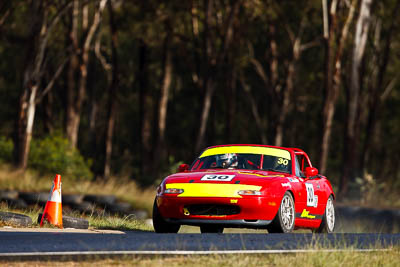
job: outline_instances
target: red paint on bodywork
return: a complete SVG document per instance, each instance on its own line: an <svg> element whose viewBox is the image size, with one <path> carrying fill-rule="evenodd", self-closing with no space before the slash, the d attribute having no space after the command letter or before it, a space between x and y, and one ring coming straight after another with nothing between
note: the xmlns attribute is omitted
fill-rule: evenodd
<svg viewBox="0 0 400 267"><path fill-rule="evenodd" d="M318 172L312 165L308 156L302 149L259 145L223 145L221 146L213 146L208 148L228 146L256 146L277 148L289 151L292 159L292 173L282 173L271 171L265 171L260 169L252 170L235 170L209 169L199 171L199 162L197 159L190 169L183 172L171 175L165 178L162 183L157 195L157 202L160 213L164 218L183 219L232 220L273 220L277 213L283 196L286 191L290 191L295 201L295 210L296 214L295 225L296 228L316 228L320 225L322 216L325 210L327 200L330 195L334 195L331 184L324 176L315 174L316 177L305 177L296 176L295 168L296 168L295 160L296 156L302 159L299 163L301 172L305 173L307 169ZM179 197L176 195L165 195L163 192L167 183L205 183L210 181L202 181L201 178L206 174L235 175L234 179L230 181L219 181L214 183L238 184L262 186L262 196L243 196L237 199L237 203L232 203L230 197ZM240 214L222 216L213 216L185 215L184 206L193 204L237 205L240 209ZM311 206L307 199L308 194L307 189L311 185L314 190L313 203L317 203L316 206ZM262 163L257 167L261 168Z"/></svg>

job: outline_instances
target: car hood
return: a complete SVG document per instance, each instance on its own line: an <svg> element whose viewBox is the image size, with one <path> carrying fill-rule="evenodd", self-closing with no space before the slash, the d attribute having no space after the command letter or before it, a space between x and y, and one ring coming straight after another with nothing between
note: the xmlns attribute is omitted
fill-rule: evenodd
<svg viewBox="0 0 400 267"><path fill-rule="evenodd" d="M172 188L182 189L184 191L177 196L180 197L219 197L240 198L244 197L238 193L244 190L256 191L260 191L262 195L266 195L268 190L268 195L271 196L282 193L284 181L288 181L289 174L273 172L263 171L233 170L211 170L213 171L191 172L186 172L174 174L169 176L163 181L162 186L167 189ZM278 188L278 190L271 190L271 188Z"/></svg>
<svg viewBox="0 0 400 267"><path fill-rule="evenodd" d="M213 183L236 184L258 184L262 185L266 183L276 181L291 175L284 173L275 172L267 171L260 171L238 170L207 170L209 171L195 172L187 172L177 173L169 176L165 179L164 183Z"/></svg>

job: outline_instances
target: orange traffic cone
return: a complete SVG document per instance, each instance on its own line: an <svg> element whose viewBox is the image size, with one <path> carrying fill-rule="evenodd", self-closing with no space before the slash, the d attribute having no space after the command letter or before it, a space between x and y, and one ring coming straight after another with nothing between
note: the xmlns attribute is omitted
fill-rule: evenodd
<svg viewBox="0 0 400 267"><path fill-rule="evenodd" d="M53 185L47 202L40 222L40 226L44 225L43 224L43 220L46 219L49 223L59 227L59 228L63 228L62 218L62 214L61 191L61 175L57 174L54 179Z"/></svg>

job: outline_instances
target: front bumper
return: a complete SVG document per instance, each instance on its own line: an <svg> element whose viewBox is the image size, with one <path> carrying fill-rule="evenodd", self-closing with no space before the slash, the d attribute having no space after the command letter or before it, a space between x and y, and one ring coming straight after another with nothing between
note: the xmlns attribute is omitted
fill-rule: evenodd
<svg viewBox="0 0 400 267"><path fill-rule="evenodd" d="M272 220L243 220L245 219L239 220L224 220L202 219L182 219L170 218L165 220L167 221L167 222L176 224L185 225L199 226L204 225L213 225L217 224L220 226L227 228L252 228L257 229L264 228L272 222Z"/></svg>
<svg viewBox="0 0 400 267"><path fill-rule="evenodd" d="M167 222L179 224L198 226L208 224L217 224L226 227L264 228L273 220L279 208L280 200L272 197L258 196L244 196L240 198L212 197L182 197L161 195L157 197L157 205L161 215ZM233 205L239 207L239 211L237 214L225 215L194 215L189 213L187 207L191 205L200 205Z"/></svg>

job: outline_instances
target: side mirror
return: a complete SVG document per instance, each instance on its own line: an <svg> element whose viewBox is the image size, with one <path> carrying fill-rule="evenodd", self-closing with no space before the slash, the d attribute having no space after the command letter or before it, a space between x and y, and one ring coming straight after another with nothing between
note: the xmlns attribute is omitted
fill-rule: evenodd
<svg viewBox="0 0 400 267"><path fill-rule="evenodd" d="M318 175L318 169L316 168L310 167L306 167L305 172L307 178L308 178Z"/></svg>
<svg viewBox="0 0 400 267"><path fill-rule="evenodd" d="M187 164L181 164L180 166L179 164L178 171L179 172L187 172L189 169L189 165Z"/></svg>

